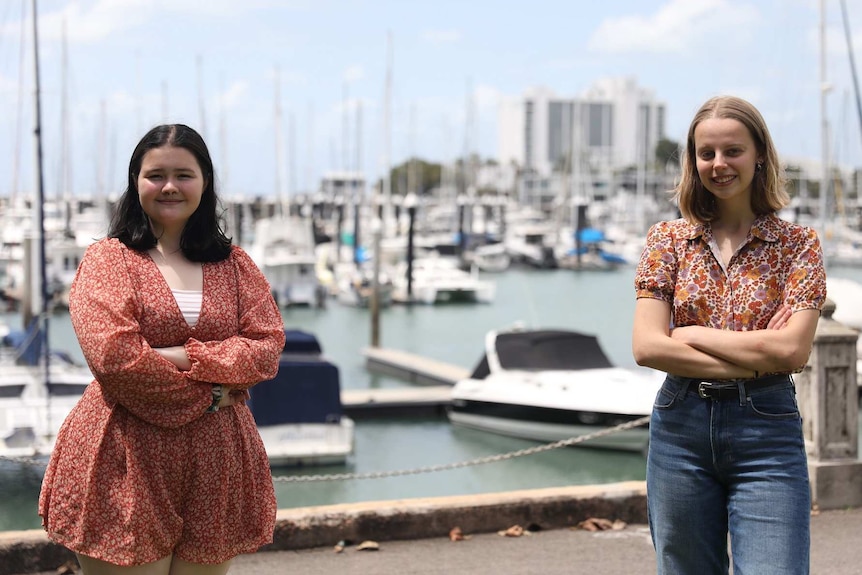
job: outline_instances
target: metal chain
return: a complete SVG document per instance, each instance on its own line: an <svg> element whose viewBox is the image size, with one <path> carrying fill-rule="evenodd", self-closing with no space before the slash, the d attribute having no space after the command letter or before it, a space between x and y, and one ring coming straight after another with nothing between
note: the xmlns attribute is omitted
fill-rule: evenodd
<svg viewBox="0 0 862 575"><path fill-rule="evenodd" d="M273 476L273 482L308 482L377 479L452 470L467 467L502 461L575 445L608 435L648 424L651 416L645 416L635 420L587 434L529 448L454 463L433 465L409 469L360 473L347 473L320 475L283 475ZM24 464L40 464L45 465L46 461L31 457L10 457L0 456L0 460Z"/></svg>
<svg viewBox="0 0 862 575"><path fill-rule="evenodd" d="M410 469L375 472L300 476L294 475L274 476L273 480L277 482L307 482L376 479L451 470L465 467L497 462L579 444L596 438L631 429L648 424L651 416L645 416L638 419L622 424L587 434L562 440L547 444L506 453L483 457L465 461L446 464L441 464Z"/></svg>

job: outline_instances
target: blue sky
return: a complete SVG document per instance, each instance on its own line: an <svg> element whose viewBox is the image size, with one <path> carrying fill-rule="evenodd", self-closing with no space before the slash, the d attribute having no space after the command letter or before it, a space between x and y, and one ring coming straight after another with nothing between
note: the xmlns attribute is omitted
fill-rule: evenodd
<svg viewBox="0 0 862 575"><path fill-rule="evenodd" d="M497 153L497 101L542 84L562 96L575 97L601 77L632 76L667 104L667 136L680 141L698 104L716 93L734 93L754 101L767 119L779 150L785 158L821 158L819 4L817 0L495 0L39 0L39 21L46 195L56 195L67 179L72 194L121 193L130 151L147 128L164 121L188 123L206 134L225 194L269 195L313 189L324 172L359 166L370 180L379 177L386 163L384 117L388 53L392 59L390 164L412 155L447 162L469 149L489 158ZM33 185L33 86L30 0L1 0L0 11L0 194L27 193ZM845 165L862 165L862 134L857 113L839 0L826 0L828 106L833 160ZM849 0L848 4L856 61L862 60L862 4Z"/></svg>

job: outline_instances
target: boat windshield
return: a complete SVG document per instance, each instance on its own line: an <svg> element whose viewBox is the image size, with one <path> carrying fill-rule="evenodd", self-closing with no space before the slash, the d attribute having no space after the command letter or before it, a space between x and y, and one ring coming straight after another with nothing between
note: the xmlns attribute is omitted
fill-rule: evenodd
<svg viewBox="0 0 862 575"><path fill-rule="evenodd" d="M510 332L498 334L495 341L495 347L501 366L505 370L537 371L578 370L614 367L604 352L595 336L577 332L558 330L540 330L536 331ZM488 357L483 357L473 372L472 379L484 379L489 373Z"/></svg>

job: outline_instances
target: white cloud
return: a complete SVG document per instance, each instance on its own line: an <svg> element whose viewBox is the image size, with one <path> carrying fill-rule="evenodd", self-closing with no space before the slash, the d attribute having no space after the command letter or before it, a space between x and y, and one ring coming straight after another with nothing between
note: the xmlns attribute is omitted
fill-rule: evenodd
<svg viewBox="0 0 862 575"><path fill-rule="evenodd" d="M152 3L145 0L100 0L88 8L83 6L80 1L72 1L62 10L40 14L40 36L46 40L58 40L62 38L62 32L65 23L67 38L70 43L95 43L111 35L117 34L145 23L154 12Z"/></svg>
<svg viewBox="0 0 862 575"><path fill-rule="evenodd" d="M228 88L218 95L217 104L222 110L229 110L235 107L249 92L249 83L243 79L238 81L234 81Z"/></svg>
<svg viewBox="0 0 862 575"><path fill-rule="evenodd" d="M594 52L609 53L668 53L691 49L702 41L709 39L716 34L721 34L724 42L728 30L737 30L757 20L758 12L754 7L729 0L670 0L650 16L631 16L605 20L594 33L589 42L589 49Z"/></svg>
<svg viewBox="0 0 862 575"><path fill-rule="evenodd" d="M595 59L587 57L573 57L571 58L555 58L547 60L543 65L543 68L549 70L563 72L567 72L580 69L586 66L595 66Z"/></svg>
<svg viewBox="0 0 862 575"><path fill-rule="evenodd" d="M434 44L451 44L459 42L462 37L461 31L456 29L437 29L435 30L427 30L422 32L421 37L424 41Z"/></svg>
<svg viewBox="0 0 862 575"><path fill-rule="evenodd" d="M245 0L241 2L236 0L163 0L159 1L147 0L98 0L92 4L81 0L72 0L61 10L50 12L43 12L40 16L40 36L47 40L60 40L62 33L63 23L66 22L67 38L70 43L80 43L87 44L96 43L110 36L120 35L125 31L143 26L156 17L164 18L165 14L184 15L197 18L209 16L214 17L229 17L236 14L246 14L253 10L271 7L300 8L309 3L301 0L288 3L277 0Z"/></svg>
<svg viewBox="0 0 862 575"><path fill-rule="evenodd" d="M475 105L479 110L488 109L492 110L496 114L498 104L504 96L502 92L493 86L486 84L480 84L475 87L473 96Z"/></svg>

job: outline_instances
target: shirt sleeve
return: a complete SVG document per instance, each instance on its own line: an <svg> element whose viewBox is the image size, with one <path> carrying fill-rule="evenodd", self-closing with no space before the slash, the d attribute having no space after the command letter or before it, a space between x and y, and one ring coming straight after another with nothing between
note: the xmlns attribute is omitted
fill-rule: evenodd
<svg viewBox="0 0 862 575"><path fill-rule="evenodd" d="M141 335L138 320L140 307L128 269L125 252L118 240L103 240L88 247L71 286L69 297L70 318L86 361L108 400L118 403L146 422L163 427L179 427L205 414L212 400L212 385L198 381L194 381L153 350Z"/></svg>
<svg viewBox="0 0 862 575"><path fill-rule="evenodd" d="M672 304L674 300L674 293L677 271L677 257L675 251L673 237L668 222L659 222L650 227L646 241L635 275L636 298L645 298L658 299Z"/></svg>
<svg viewBox="0 0 862 575"><path fill-rule="evenodd" d="M279 360L284 344L284 326L280 311L271 293L270 285L263 274L246 253L240 247L234 247L231 257L236 277L239 329L237 334L220 341L201 341L190 338L184 346L192 365L186 376L194 379L224 384L234 388L248 388L261 381L272 379L278 371Z"/></svg>
<svg viewBox="0 0 862 575"><path fill-rule="evenodd" d="M791 254L792 262L787 277L785 288L785 302L794 312L807 309L821 310L826 298L826 279L821 244L815 230L806 227L801 230L802 235L796 254Z"/></svg>

